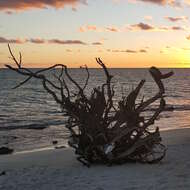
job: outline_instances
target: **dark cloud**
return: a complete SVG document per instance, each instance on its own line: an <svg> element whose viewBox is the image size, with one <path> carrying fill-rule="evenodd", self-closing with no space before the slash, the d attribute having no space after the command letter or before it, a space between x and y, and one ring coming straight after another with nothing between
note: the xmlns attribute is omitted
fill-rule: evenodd
<svg viewBox="0 0 190 190"><path fill-rule="evenodd" d="M45 43L45 40L41 39L40 39L36 38L38 39L34 39L26 40L32 43L41 44Z"/></svg>
<svg viewBox="0 0 190 190"><path fill-rule="evenodd" d="M148 50L142 49L138 52L143 53L147 53L147 51Z"/></svg>
<svg viewBox="0 0 190 190"><path fill-rule="evenodd" d="M176 7L181 7L181 3L180 0L136 0L139 1L147 3L151 3L159 5L170 5Z"/></svg>
<svg viewBox="0 0 190 190"><path fill-rule="evenodd" d="M8 43L6 44L11 43L13 43L20 44L24 42L19 39L9 39L2 37L0 37L0 43Z"/></svg>
<svg viewBox="0 0 190 190"><path fill-rule="evenodd" d="M183 30L185 29L179 26L174 26L170 28L172 29L170 30Z"/></svg>
<svg viewBox="0 0 190 190"><path fill-rule="evenodd" d="M147 24L140 22L140 23L132 25L131 25L127 28L130 30L134 30L135 32L135 30L139 31L137 30L150 31L175 31L186 30L182 27L178 26L172 26L170 27L166 26L162 26L156 27L152 25Z"/></svg>
<svg viewBox="0 0 190 190"><path fill-rule="evenodd" d="M92 45L102 45L102 43L100 42L96 42L92 43Z"/></svg>
<svg viewBox="0 0 190 190"><path fill-rule="evenodd" d="M146 24L141 22L137 24L135 24L130 26L131 29L144 30L153 30L154 28L154 27L148 24Z"/></svg>
<svg viewBox="0 0 190 190"><path fill-rule="evenodd" d="M185 16L177 17L171 17L167 16L164 18L172 22L185 21L189 20L187 19L189 18Z"/></svg>
<svg viewBox="0 0 190 190"><path fill-rule="evenodd" d="M86 45L86 43L79 40L62 40L56 39L55 39L48 40L48 43L52 43L65 45L65 44L69 45L74 44L82 45Z"/></svg>
<svg viewBox="0 0 190 190"><path fill-rule="evenodd" d="M166 4L167 2L167 0L138 0L136 1L148 2L158 4Z"/></svg>
<svg viewBox="0 0 190 190"><path fill-rule="evenodd" d="M1 0L0 3L0 10L9 11L21 10L36 9L44 9L50 7L59 8L63 8L68 5L72 6L73 8L74 9L77 4L81 3L86 4L86 0Z"/></svg>
<svg viewBox="0 0 190 190"><path fill-rule="evenodd" d="M178 26L174 26L168 27L166 26L162 26L157 29L159 32L159 30L162 31L184 31L185 29L185 28Z"/></svg>
<svg viewBox="0 0 190 190"><path fill-rule="evenodd" d="M124 51L122 52L131 53L138 53L138 52L134 50L128 50L130 49Z"/></svg>
<svg viewBox="0 0 190 190"><path fill-rule="evenodd" d="M23 40L17 39L9 39L2 37L0 37L0 43L15 43L19 44L28 42L36 44L43 44L47 43L54 44L61 44L66 45L66 44L70 45L74 44L78 45L76 44L81 45L86 45L88 44L84 42L79 40L68 40L52 39L48 40L36 38L27 39ZM93 45L97 45L99 44L95 44ZM97 43L99 42L94 42Z"/></svg>

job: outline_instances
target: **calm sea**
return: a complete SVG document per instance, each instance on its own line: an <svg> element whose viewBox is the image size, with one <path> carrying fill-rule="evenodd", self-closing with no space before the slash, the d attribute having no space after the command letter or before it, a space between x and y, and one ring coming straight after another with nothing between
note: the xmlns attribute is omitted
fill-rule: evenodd
<svg viewBox="0 0 190 190"><path fill-rule="evenodd" d="M54 140L58 140L59 144L65 144L68 133L64 126L66 118L63 115L59 107L54 101L52 97L45 92L39 80L32 80L23 86L15 90L11 89L23 79L23 77L7 69L0 69L0 146L4 145L15 148L18 151L29 150L39 148L47 147L51 146L51 142ZM174 76L164 81L166 87L167 103L169 105L174 106L175 110L162 113L155 125L159 127L162 130L168 130L172 129L190 127L190 69L162 69L163 73L172 70L176 73ZM145 95L145 99L154 95L158 90L147 69L110 69L110 73L114 76L113 83L116 92L115 101L120 99L122 93L127 95L131 90L142 79L146 79L145 85L139 97L140 99ZM94 87L98 86L106 80L101 69L90 69L90 73L91 77L89 81L89 87L85 90L88 95ZM86 73L80 69L69 69L72 75L81 85L84 84ZM46 74L53 80L52 72ZM71 89L75 90L73 86L69 85Z"/></svg>

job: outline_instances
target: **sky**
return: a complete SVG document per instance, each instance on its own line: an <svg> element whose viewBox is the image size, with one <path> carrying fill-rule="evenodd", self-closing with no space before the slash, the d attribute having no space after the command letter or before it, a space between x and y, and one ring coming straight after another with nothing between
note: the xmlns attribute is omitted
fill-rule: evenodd
<svg viewBox="0 0 190 190"><path fill-rule="evenodd" d="M4 67L4 64L12 63L7 46L8 42L17 57L20 51L23 57L23 66L39 68L46 67L59 63L65 64L69 67L78 67L85 64L89 67L98 67L95 58L99 56L108 67L119 68L141 68L153 66L162 67L190 67L190 0L13 0L9 1L5 0L0 0L0 67Z"/></svg>

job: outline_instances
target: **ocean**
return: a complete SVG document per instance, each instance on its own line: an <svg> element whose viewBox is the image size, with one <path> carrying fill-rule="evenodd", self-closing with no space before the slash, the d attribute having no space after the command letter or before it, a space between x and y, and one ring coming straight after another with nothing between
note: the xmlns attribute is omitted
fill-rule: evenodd
<svg viewBox="0 0 190 190"><path fill-rule="evenodd" d="M34 79L28 82L28 83L17 89L11 89L23 79L25 78L14 72L7 69L0 69L0 146L7 146L15 149L17 152L49 147L52 147L52 141L57 139L59 146L67 143L68 132L65 128L66 117L62 113L60 108L53 99L43 88L40 81ZM170 130L190 127L190 69L161 69L164 73L173 70L175 74L171 78L164 80L164 82L166 89L166 102L168 106L174 106L174 111L166 111L161 114L155 124L157 126L162 130ZM146 98L153 96L158 90L147 69L109 69L110 73L114 76L113 81L114 88L116 93L115 94L114 101L116 102L121 99L122 94L127 95L138 83L142 79L146 80L144 87L139 95L139 100L144 96ZM89 96L93 88L100 85L105 82L105 77L103 71L100 69L89 69L91 78L90 78L88 87L85 92ZM68 69L71 74L81 85L85 83L86 72L82 69ZM54 80L52 73L45 73L53 80ZM76 89L69 83L70 88L74 91ZM152 106L156 108L157 102ZM59 72L58 70L54 72Z"/></svg>

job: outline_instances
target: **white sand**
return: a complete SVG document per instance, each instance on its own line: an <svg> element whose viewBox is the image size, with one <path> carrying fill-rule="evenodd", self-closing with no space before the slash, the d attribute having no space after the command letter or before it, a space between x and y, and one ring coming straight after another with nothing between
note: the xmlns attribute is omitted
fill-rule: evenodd
<svg viewBox="0 0 190 190"><path fill-rule="evenodd" d="M71 149L46 150L35 152L9 155L5 156L0 156L0 172L4 170L6 171L6 175L0 177L0 190L52 190L56 189L71 190L121 190L155 190L159 189L168 190L190 190L190 129L181 129L179 130L168 131L162 132L163 141L167 145L168 149L166 158L159 164L150 165L146 164L128 164L117 166L108 167L106 166L92 166L91 168L87 168L77 161L74 154Z"/></svg>

